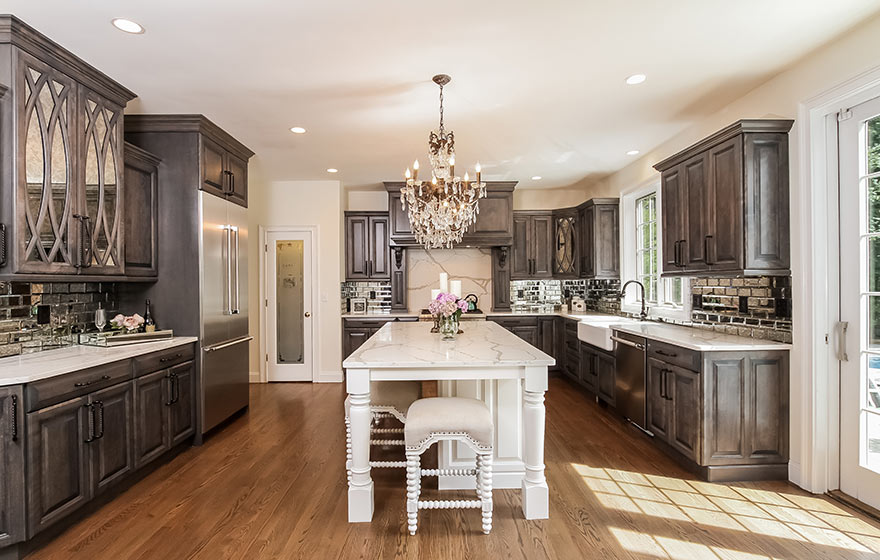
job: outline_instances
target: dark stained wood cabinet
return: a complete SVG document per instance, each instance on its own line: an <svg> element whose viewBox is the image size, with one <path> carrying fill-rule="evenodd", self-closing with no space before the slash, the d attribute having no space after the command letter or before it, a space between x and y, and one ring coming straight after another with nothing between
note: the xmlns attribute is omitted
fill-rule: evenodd
<svg viewBox="0 0 880 560"><path fill-rule="evenodd" d="M513 243L511 251L511 280L536 279L544 279L553 277L553 254L552 245L554 226L553 215L551 211L515 211L513 219Z"/></svg>
<svg viewBox="0 0 880 560"><path fill-rule="evenodd" d="M170 443L171 448L190 439L195 433L196 420L195 415L196 411L195 402L196 392L195 367L194 362L189 361L170 368L168 372L169 382L168 420Z"/></svg>
<svg viewBox="0 0 880 560"><path fill-rule="evenodd" d="M226 156L225 167L229 183L227 197L231 201L241 206L247 207L248 197L248 163L247 158L240 157L231 152L227 151L225 155Z"/></svg>
<svg viewBox="0 0 880 560"><path fill-rule="evenodd" d="M486 182L487 197L479 200L479 212L475 224L471 225L465 233L460 245L471 247L490 247L511 245L513 233L513 191L517 182L496 182ZM402 207L400 189L404 186L404 182L384 182L389 198L389 238L392 246L418 246L410 225L407 210Z"/></svg>
<svg viewBox="0 0 880 560"><path fill-rule="evenodd" d="M491 310L497 312L511 310L511 273L510 268L511 264L510 253L511 249L507 247L492 248L492 301Z"/></svg>
<svg viewBox="0 0 880 560"><path fill-rule="evenodd" d="M619 198L596 198L586 201L577 208L577 226L580 242L580 250L577 254L579 263L578 271L580 278L601 279L614 279L620 277L619 235Z"/></svg>
<svg viewBox="0 0 880 560"><path fill-rule="evenodd" d="M201 189L216 196L225 198L241 206L247 207L247 183L248 179L247 168L247 161L252 154L242 153L240 149L236 149L238 155L229 148L207 136L202 136L201 141L201 166L202 170Z"/></svg>
<svg viewBox="0 0 880 560"><path fill-rule="evenodd" d="M671 415L670 432L668 438L669 443L678 451L690 460L698 460L701 428L700 423L701 396L700 391L700 374L680 367L669 365L668 369L667 390L670 406Z"/></svg>
<svg viewBox="0 0 880 560"><path fill-rule="evenodd" d="M596 355L595 367L596 393L599 399L614 407L616 403L616 396L615 392L616 382L616 370L615 359L613 355L603 352L597 352Z"/></svg>
<svg viewBox="0 0 880 560"><path fill-rule="evenodd" d="M387 318L343 318L343 360L349 356L363 344L382 327L387 323L397 321L398 317L391 317Z"/></svg>
<svg viewBox="0 0 880 560"><path fill-rule="evenodd" d="M389 244L389 214L382 212L375 213L369 212L345 212L346 281L379 280L391 280L391 268Z"/></svg>
<svg viewBox="0 0 880 560"><path fill-rule="evenodd" d="M10 387L0 387L0 549L24 540L26 536L25 487L24 410L21 387L14 386Z"/></svg>
<svg viewBox="0 0 880 560"><path fill-rule="evenodd" d="M648 357L646 368L646 429L653 434L656 439L663 441L668 441L671 432L670 409L668 405L666 377L668 371L664 362Z"/></svg>
<svg viewBox="0 0 880 560"><path fill-rule="evenodd" d="M403 247L392 247L390 250L390 265L391 303L391 310L394 312L406 312L408 309L408 298L407 287L408 283L407 266L407 249Z"/></svg>
<svg viewBox="0 0 880 560"><path fill-rule="evenodd" d="M165 420L166 409L170 398L168 387L168 377L166 371L161 370L137 378L134 382L135 409L134 432L134 452L136 468L140 468L161 456L169 447L169 435L168 424Z"/></svg>
<svg viewBox="0 0 880 560"><path fill-rule="evenodd" d="M88 400L92 417L94 438L88 445L91 480L91 485L95 495L101 493L133 472L135 468L134 455L133 420L134 414L133 385L130 381L93 393Z"/></svg>
<svg viewBox="0 0 880 560"><path fill-rule="evenodd" d="M126 276L150 278L158 276L158 238L159 234L158 199L159 194L158 171L160 160L148 152L129 143L125 143L124 152L124 182L126 195L124 202L124 267Z"/></svg>
<svg viewBox="0 0 880 560"><path fill-rule="evenodd" d="M791 120L756 119L739 121L654 166L661 173L663 226L662 231L663 275L790 275L789 188L788 133L793 124Z"/></svg>
<svg viewBox="0 0 880 560"><path fill-rule="evenodd" d="M581 342L580 347L578 375L578 381L589 391L595 394L597 390L597 366L598 352L589 344Z"/></svg>
<svg viewBox="0 0 880 560"><path fill-rule="evenodd" d="M555 355L556 322L554 317L538 316L537 323L538 328L537 332L538 342L536 345L541 351L551 356Z"/></svg>
<svg viewBox="0 0 880 560"><path fill-rule="evenodd" d="M580 233L580 226L578 218L579 211L575 208L553 210L554 230L552 247L553 263L553 277L562 279L577 278L579 273L582 237Z"/></svg>

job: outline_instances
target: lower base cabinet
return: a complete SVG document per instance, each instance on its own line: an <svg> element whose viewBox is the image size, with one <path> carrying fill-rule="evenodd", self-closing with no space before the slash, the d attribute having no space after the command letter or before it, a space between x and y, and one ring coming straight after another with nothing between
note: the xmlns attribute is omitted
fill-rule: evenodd
<svg viewBox="0 0 880 560"><path fill-rule="evenodd" d="M195 431L195 373L193 360L182 364L137 378L135 382L135 399L136 403L134 445L136 467L140 468L161 456L167 451L191 437Z"/></svg>
<svg viewBox="0 0 880 560"><path fill-rule="evenodd" d="M25 503L25 479L24 418L23 395L20 385L11 387L0 387L0 548L22 541L26 536Z"/></svg>
<svg viewBox="0 0 880 560"><path fill-rule="evenodd" d="M133 383L129 382L99 391L90 396L90 405L93 410L93 436L88 445L90 456L91 486L96 496L133 472L135 468L133 448L133 418L134 412Z"/></svg>
<svg viewBox="0 0 880 560"><path fill-rule="evenodd" d="M616 404L615 394L616 388L616 365L614 355L603 352L597 352L596 355L595 367L596 371L595 377L596 381L596 393L599 399L612 406Z"/></svg>
<svg viewBox="0 0 880 560"><path fill-rule="evenodd" d="M699 457L699 437L701 420L700 391L700 374L649 357L648 364L646 386L646 421L648 430L652 432L655 438L668 444L689 459L697 461Z"/></svg>

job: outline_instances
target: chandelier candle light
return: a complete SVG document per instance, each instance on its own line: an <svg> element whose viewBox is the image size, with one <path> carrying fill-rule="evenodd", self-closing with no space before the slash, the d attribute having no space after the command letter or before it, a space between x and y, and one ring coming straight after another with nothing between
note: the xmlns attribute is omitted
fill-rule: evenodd
<svg viewBox="0 0 880 560"><path fill-rule="evenodd" d="M416 241L426 248L450 248L455 244L460 243L467 228L474 223L479 212L479 199L486 197L486 185L481 180L481 166L476 164L476 180L472 183L467 171L462 179L455 174L454 132L445 130L444 122L443 89L452 79L447 75L441 74L433 77L433 81L440 87L440 116L439 129L429 133L429 159L431 166L431 182L419 181L419 161L415 160L412 170L407 169L405 173L406 184L401 189L401 204L403 209L408 211L408 216Z"/></svg>

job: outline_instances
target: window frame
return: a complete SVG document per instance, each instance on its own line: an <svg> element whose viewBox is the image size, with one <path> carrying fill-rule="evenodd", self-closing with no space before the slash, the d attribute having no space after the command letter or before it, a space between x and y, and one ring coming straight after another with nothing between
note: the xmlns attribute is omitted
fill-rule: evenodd
<svg viewBox="0 0 880 560"><path fill-rule="evenodd" d="M636 205L638 201L652 194L656 194L655 203L655 213L657 237L657 264L658 286L657 291L658 303L647 303L649 318L658 318L685 321L691 321L692 302L690 296L690 282L688 277L681 277L682 288L682 304L678 305L668 301L672 284L661 276L663 259L662 252L662 192L658 176L620 195L621 231L620 257L621 267L621 285L630 280L638 280L638 254ZM621 302L622 312L637 314L641 311L641 303L639 289L629 288Z"/></svg>

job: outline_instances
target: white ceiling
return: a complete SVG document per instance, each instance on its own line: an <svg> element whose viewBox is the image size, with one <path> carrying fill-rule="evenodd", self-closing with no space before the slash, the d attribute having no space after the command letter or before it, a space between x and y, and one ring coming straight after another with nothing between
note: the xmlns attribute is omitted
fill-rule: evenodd
<svg viewBox="0 0 880 560"><path fill-rule="evenodd" d="M425 162L427 134L437 123L437 88L430 80L435 73L449 73L454 80L446 89L446 123L456 134L459 168L481 161L486 180L520 180L520 187L559 187L603 176L632 162L627 149L646 151L762 83L799 58L880 10L877 0L625 0L450 0L443 2L392 0L0 0L0 11L15 14L140 95L128 112L203 113L257 152L262 175L269 180L340 179L351 189L397 179L416 157ZM131 18L147 28L144 35L127 35L109 25L113 16ZM636 72L649 76L644 85L626 86L625 77ZM291 125L309 129L303 136L288 132ZM339 168L339 175L328 175L327 167Z"/></svg>

